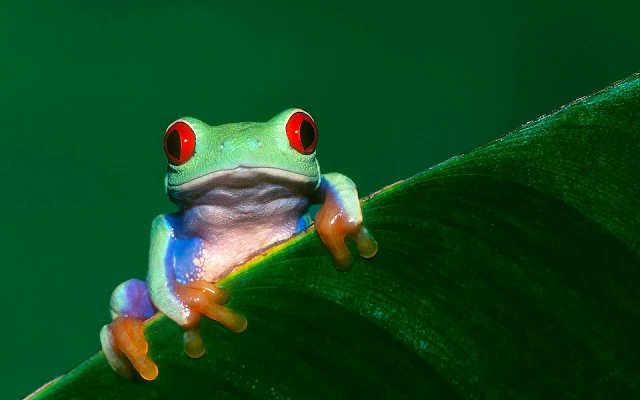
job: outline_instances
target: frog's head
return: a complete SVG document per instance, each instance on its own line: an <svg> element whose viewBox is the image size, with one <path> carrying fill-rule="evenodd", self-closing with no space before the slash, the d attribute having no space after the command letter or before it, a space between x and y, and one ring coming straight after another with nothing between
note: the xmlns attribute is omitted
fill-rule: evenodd
<svg viewBox="0 0 640 400"><path fill-rule="evenodd" d="M170 199L175 203L194 202L200 197L214 189L239 188L248 188L269 182L295 190L314 190L320 182L320 173L315 151L318 138L318 132L314 121L308 113L299 109L287 109L266 122L235 123L216 126L210 126L200 120L189 117L182 118L174 122L168 127L164 139L164 149L169 163L165 180L165 190Z"/></svg>

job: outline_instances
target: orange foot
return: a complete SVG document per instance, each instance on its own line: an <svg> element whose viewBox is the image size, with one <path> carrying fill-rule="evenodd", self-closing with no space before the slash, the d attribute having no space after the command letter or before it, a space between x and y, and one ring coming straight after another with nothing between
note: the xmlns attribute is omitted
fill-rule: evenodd
<svg viewBox="0 0 640 400"><path fill-rule="evenodd" d="M327 246L333 257L337 269L345 269L349 267L352 261L350 253L347 248L344 241L346 236L354 240L358 251L361 256L367 258L373 257L377 252L378 246L375 240L362 223L362 216L360 210L349 212L332 196L327 196L323 205L318 211L314 220L317 231L323 243Z"/></svg>
<svg viewBox="0 0 640 400"><path fill-rule="evenodd" d="M199 331L199 322L202 315L219 322L230 331L238 333L244 331L247 326L247 321L245 317L230 310L222 305L226 303L229 299L229 295L227 291L217 287L213 284L206 281L193 281L186 284L178 286L176 291L178 296L184 304L191 312L188 323L183 326L184 330L184 341L185 351L188 356L194 358L201 357L205 351L205 347Z"/></svg>
<svg viewBox="0 0 640 400"><path fill-rule="evenodd" d="M108 325L104 326L101 332L101 339L104 352L109 362L117 373L126 378L132 378L136 370L144 380L152 380L156 378L158 374L158 369L154 362L147 356L148 345L143 332L143 320L127 317L117 317Z"/></svg>

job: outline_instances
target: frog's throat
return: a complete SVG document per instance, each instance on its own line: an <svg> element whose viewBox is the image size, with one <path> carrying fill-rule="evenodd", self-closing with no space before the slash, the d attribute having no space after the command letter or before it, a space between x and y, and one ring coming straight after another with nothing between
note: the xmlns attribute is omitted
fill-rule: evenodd
<svg viewBox="0 0 640 400"><path fill-rule="evenodd" d="M176 185L172 185L167 182L166 189L167 193L171 199L179 200L185 198L196 198L204 194L217 187L242 188L252 187L260 183L269 182L274 182L284 186L299 187L305 187L312 191L316 190L320 182L320 174L311 176L271 167L252 167L240 166L231 169L221 170L207 174Z"/></svg>

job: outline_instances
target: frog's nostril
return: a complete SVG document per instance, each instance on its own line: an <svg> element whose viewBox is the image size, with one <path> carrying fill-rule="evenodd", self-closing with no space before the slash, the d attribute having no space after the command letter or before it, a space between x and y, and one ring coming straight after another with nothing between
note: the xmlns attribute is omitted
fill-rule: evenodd
<svg viewBox="0 0 640 400"><path fill-rule="evenodd" d="M222 142L220 145L220 150L225 150L226 146L226 142Z"/></svg>
<svg viewBox="0 0 640 400"><path fill-rule="evenodd" d="M258 139L249 139L248 143L250 147L254 148L258 148L261 147L261 141Z"/></svg>

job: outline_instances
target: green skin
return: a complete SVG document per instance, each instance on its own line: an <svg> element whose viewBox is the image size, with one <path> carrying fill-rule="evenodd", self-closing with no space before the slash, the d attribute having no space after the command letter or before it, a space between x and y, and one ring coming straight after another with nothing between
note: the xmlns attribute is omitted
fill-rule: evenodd
<svg viewBox="0 0 640 400"><path fill-rule="evenodd" d="M131 279L117 287L111 298L112 318L125 317L147 319L159 311L182 326L186 325L192 312L176 293L176 286L196 280L216 282L237 266L276 243L284 241L307 227L312 222L307 210L312 203L331 204L318 213L326 229L316 229L332 253L337 266L345 267L351 261L344 245L344 237L349 235L355 239L361 254L366 257L372 257L378 247L362 225L362 215L356 186L348 177L335 173L321 175L315 152L303 154L291 146L284 127L293 114L304 111L297 109L287 109L266 122L250 122L211 126L194 118L181 118L196 133L195 154L182 165L169 164L165 180L166 194L180 208L178 212L159 215L152 223L147 282ZM106 325L101 334L103 349L110 363L116 370L124 362L115 349L109 329Z"/></svg>

